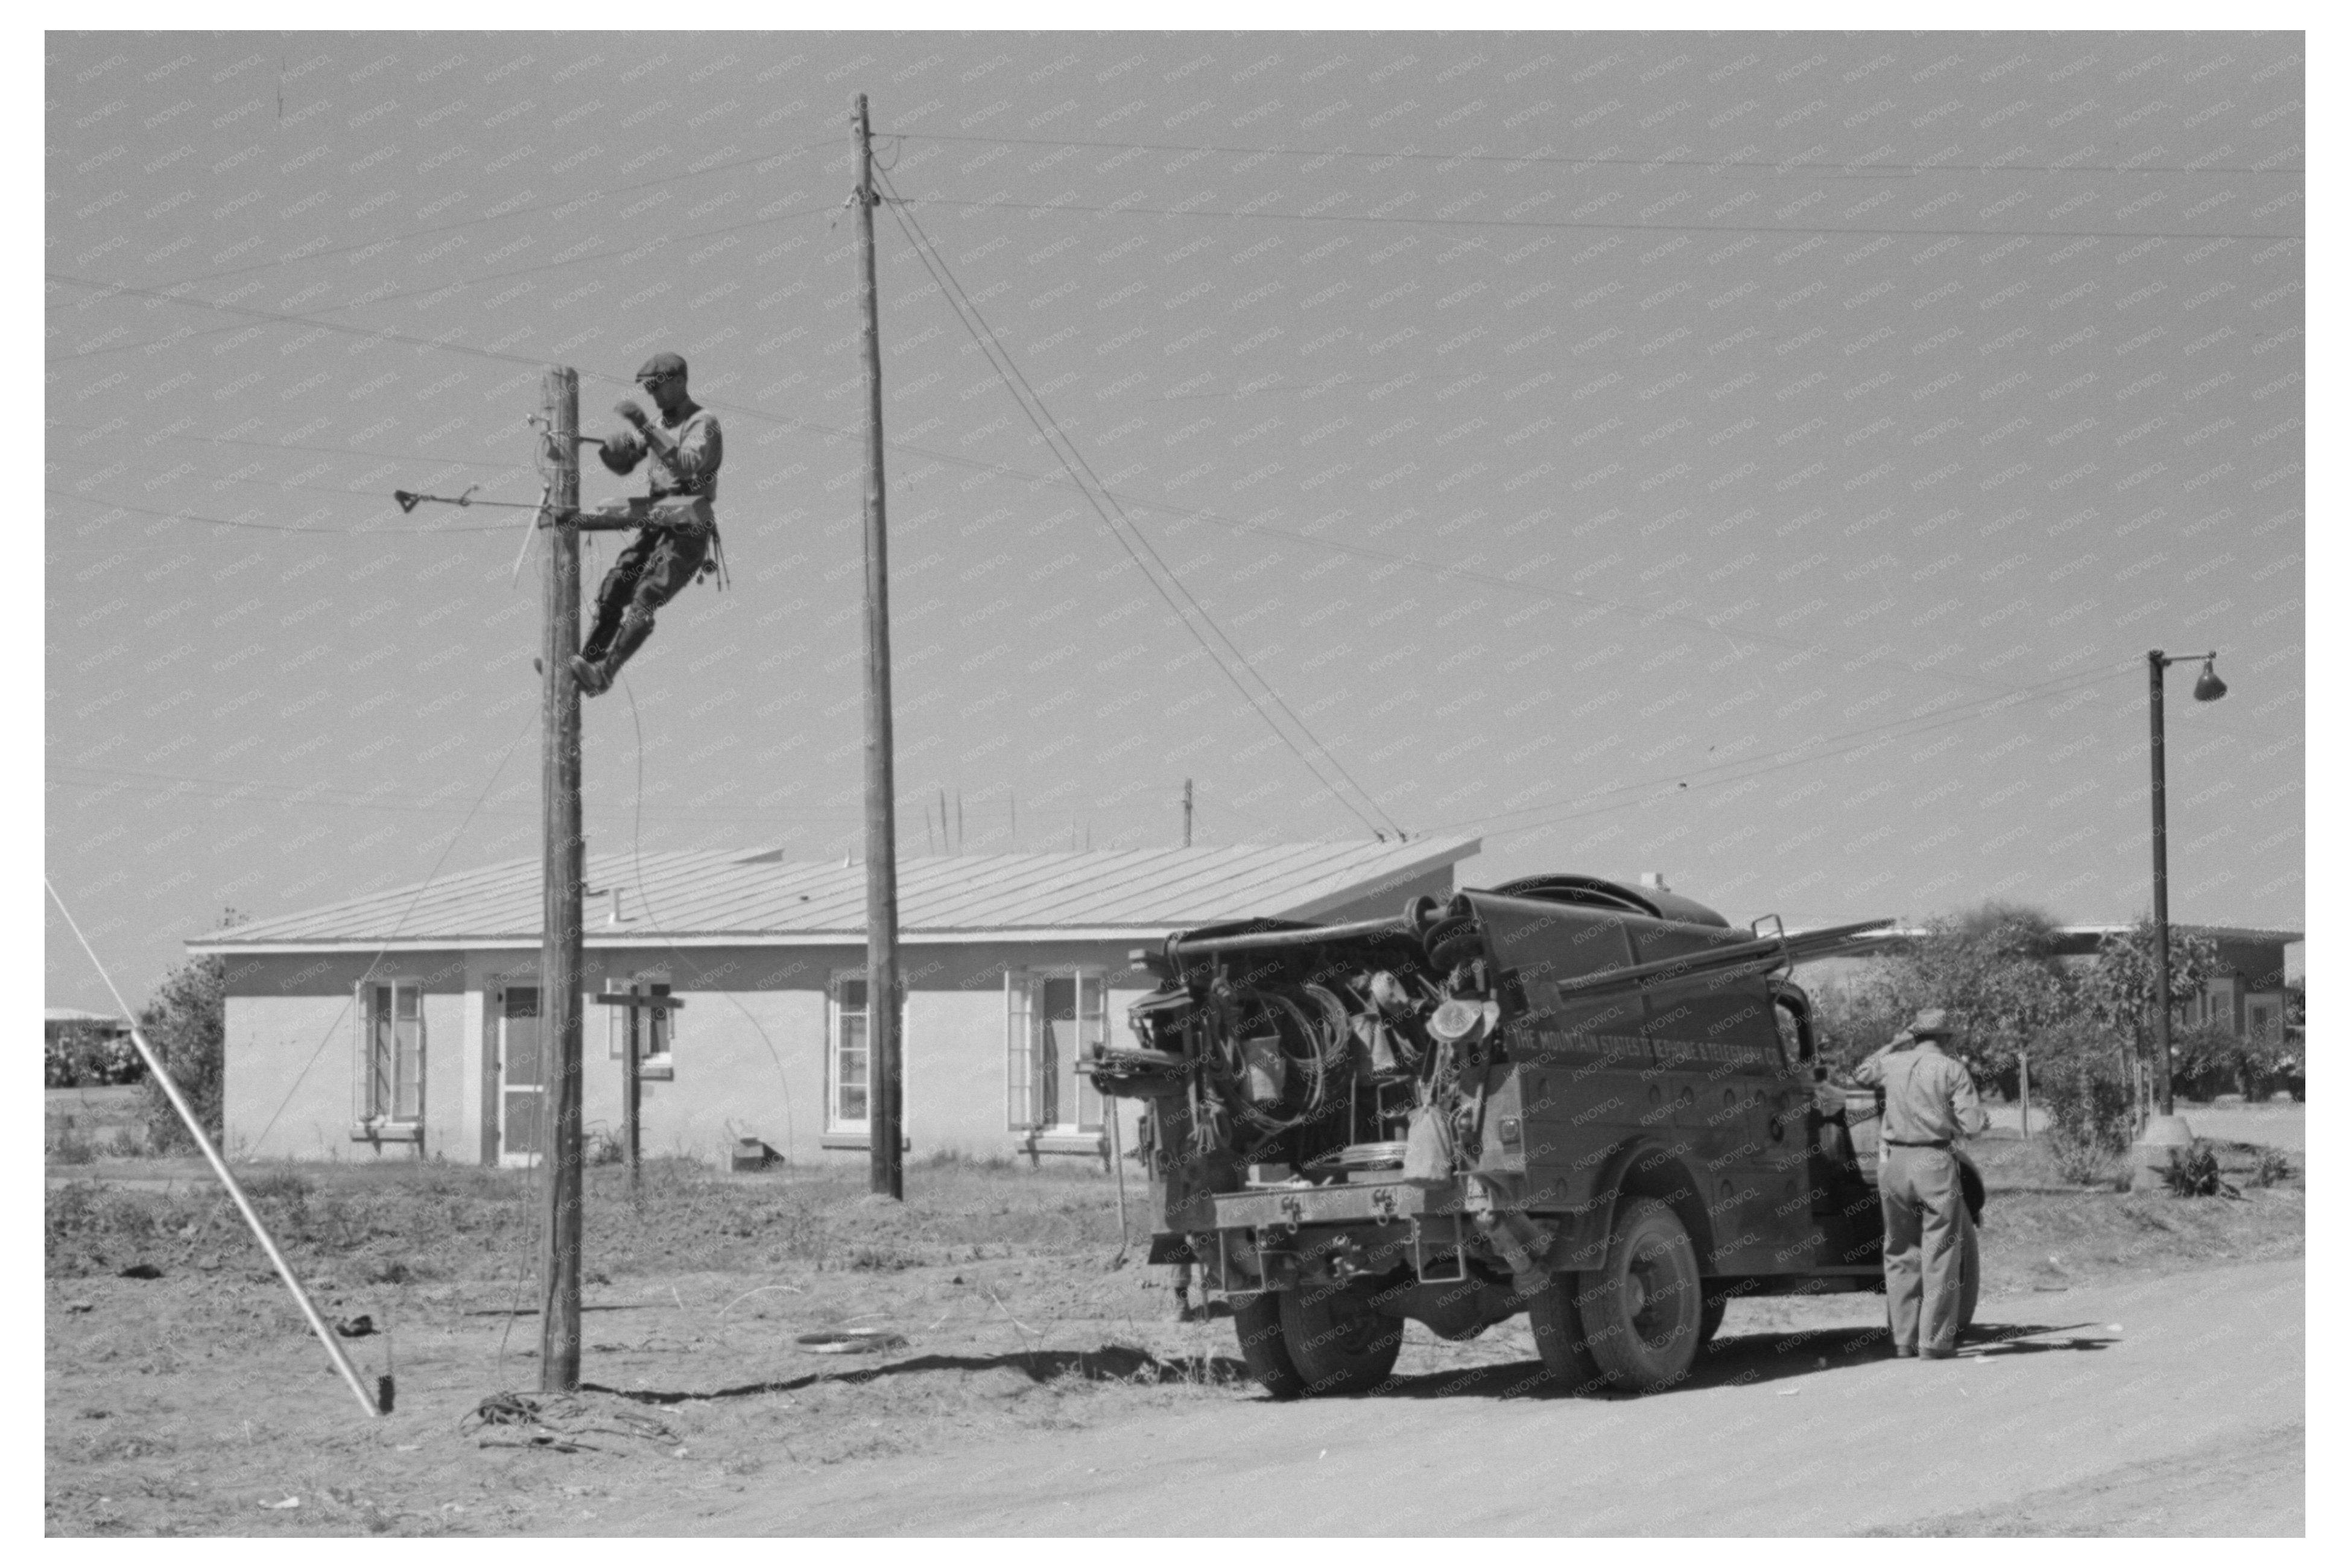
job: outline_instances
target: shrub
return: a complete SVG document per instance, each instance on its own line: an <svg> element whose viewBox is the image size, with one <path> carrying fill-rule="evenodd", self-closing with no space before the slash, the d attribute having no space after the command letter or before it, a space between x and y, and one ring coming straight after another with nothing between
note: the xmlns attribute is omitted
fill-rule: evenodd
<svg viewBox="0 0 2350 1568"><path fill-rule="evenodd" d="M45 1086L50 1088L122 1085L138 1081L144 1075L144 1065L127 1035L98 1023L72 1023L62 1025L57 1037L45 1042Z"/></svg>
<svg viewBox="0 0 2350 1568"><path fill-rule="evenodd" d="M2106 1186L2116 1179L2116 1155L2106 1147L2058 1131L2050 1133L2046 1145L2053 1166L2061 1179L2078 1186Z"/></svg>
<svg viewBox="0 0 2350 1568"><path fill-rule="evenodd" d="M2217 1154L2208 1140L2197 1139L2190 1147L2170 1149L2163 1175L2167 1189L2176 1197L2214 1197L2228 1189L2220 1179Z"/></svg>
<svg viewBox="0 0 2350 1568"><path fill-rule="evenodd" d="M2272 1187L2292 1179L2293 1168L2289 1159L2281 1150L2265 1148L2260 1151L2254 1170L2250 1178L2251 1185L2264 1188Z"/></svg>
<svg viewBox="0 0 2350 1568"><path fill-rule="evenodd" d="M2045 1033L2037 1043L2032 1055L2034 1095L2048 1117L2053 1142L2091 1151L2106 1159L2124 1154L2135 1136L2135 1096L2118 1057L2116 1039L2091 1022L2075 1019Z"/></svg>
<svg viewBox="0 0 2350 1568"><path fill-rule="evenodd" d="M226 963L218 955L209 955L172 970L140 1013L139 1023L149 1043L216 1146L222 1140ZM194 1148L190 1135L157 1083L144 1083L140 1096L151 1145L159 1152Z"/></svg>
<svg viewBox="0 0 2350 1568"><path fill-rule="evenodd" d="M2205 1023L2175 1030L2172 1038L2172 1081L2175 1093L2183 1097L2207 1102L2220 1094L2242 1090L2242 1044L2226 1026L2216 1023Z"/></svg>

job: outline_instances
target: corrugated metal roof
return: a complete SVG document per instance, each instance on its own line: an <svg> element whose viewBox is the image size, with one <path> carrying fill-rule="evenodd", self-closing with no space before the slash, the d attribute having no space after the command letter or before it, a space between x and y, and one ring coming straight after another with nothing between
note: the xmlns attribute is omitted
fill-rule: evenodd
<svg viewBox="0 0 2350 1568"><path fill-rule="evenodd" d="M1059 936L1076 932L1158 932L1253 915L1307 919L1468 857L1482 846L1474 836L1394 843L1356 841L1053 854L924 857L899 862L900 930L934 939L962 934ZM861 863L788 861L775 849L588 856L585 924L589 942L628 935L795 941L863 938L867 871ZM209 933L188 943L195 950L398 943L461 946L537 941L542 922L541 861L534 857ZM612 889L619 891L621 921L609 923Z"/></svg>

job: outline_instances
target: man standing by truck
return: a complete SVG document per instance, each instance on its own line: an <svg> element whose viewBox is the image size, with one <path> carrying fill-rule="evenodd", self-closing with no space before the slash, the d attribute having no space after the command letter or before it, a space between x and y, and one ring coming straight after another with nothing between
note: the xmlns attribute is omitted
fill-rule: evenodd
<svg viewBox="0 0 2350 1568"><path fill-rule="evenodd" d="M1960 1314L1961 1262L1967 1217L1953 1140L1981 1133L1989 1126L1966 1068L1943 1052L1942 1042L1952 1036L1944 1009L1918 1011L1910 1025L1857 1066L1855 1076L1861 1085L1883 1090L1884 1105L1877 1175L1884 1221L1883 1261L1894 1355L1944 1360L1954 1355Z"/></svg>

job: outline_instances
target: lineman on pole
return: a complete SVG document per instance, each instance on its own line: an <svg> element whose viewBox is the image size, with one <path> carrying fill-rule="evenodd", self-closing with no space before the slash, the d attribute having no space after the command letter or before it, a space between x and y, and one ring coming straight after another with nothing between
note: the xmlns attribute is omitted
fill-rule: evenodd
<svg viewBox="0 0 2350 1568"><path fill-rule="evenodd" d="M653 355L637 373L637 382L658 406L660 418L652 421L633 400L623 400L615 410L629 427L603 441L599 453L606 468L625 476L650 457L648 495L583 513L579 520L591 526L636 528L639 536L622 551L598 588L594 625L570 666L583 693L600 695L653 630L655 612L698 576L716 571L723 587L723 560L714 512L716 479L723 459L722 435L716 417L689 396L687 363L680 355L666 351Z"/></svg>

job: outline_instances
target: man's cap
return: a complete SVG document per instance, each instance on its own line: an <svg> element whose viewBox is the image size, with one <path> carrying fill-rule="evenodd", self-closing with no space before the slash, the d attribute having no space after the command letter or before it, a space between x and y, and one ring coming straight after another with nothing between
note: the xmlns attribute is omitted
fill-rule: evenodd
<svg viewBox="0 0 2350 1568"><path fill-rule="evenodd" d="M653 377L672 374L684 378L688 372L687 363L682 357L673 352L664 351L656 354L647 360L635 375L639 382Z"/></svg>
<svg viewBox="0 0 2350 1568"><path fill-rule="evenodd" d="M1908 1033L1921 1039L1933 1037L1949 1038L1953 1033L1949 1024L1945 1009L1929 1007L1918 1011L1909 1026Z"/></svg>

